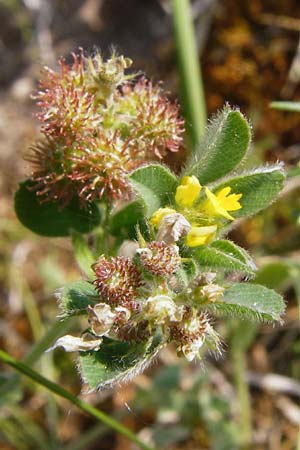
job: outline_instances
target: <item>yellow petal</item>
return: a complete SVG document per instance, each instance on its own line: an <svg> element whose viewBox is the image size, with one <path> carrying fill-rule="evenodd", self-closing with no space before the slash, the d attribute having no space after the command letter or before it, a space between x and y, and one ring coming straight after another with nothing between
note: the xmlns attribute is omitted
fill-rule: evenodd
<svg viewBox="0 0 300 450"><path fill-rule="evenodd" d="M210 191L207 187L205 188L206 194L208 200L204 203L203 208L205 212L209 215L216 216L220 215L230 220L235 220L227 211L235 211L241 209L242 207L239 201L243 194L230 194L232 188L228 186L219 191L216 195Z"/></svg>
<svg viewBox="0 0 300 450"><path fill-rule="evenodd" d="M176 210L167 207L165 208L160 208L156 211L153 214L150 220L150 224L155 227L158 227L162 219L166 216L172 214L176 214Z"/></svg>
<svg viewBox="0 0 300 450"><path fill-rule="evenodd" d="M192 206L197 199L201 190L201 186L197 178L193 175L194 176L187 176L182 179L181 184L177 187L175 196L175 200L178 205L183 208L187 208Z"/></svg>
<svg viewBox="0 0 300 450"><path fill-rule="evenodd" d="M213 225L209 226L193 226L187 235L186 239L186 243L188 247L195 247L208 244L209 243L214 239L215 234L217 230L217 226L216 225Z"/></svg>
<svg viewBox="0 0 300 450"><path fill-rule="evenodd" d="M231 187L227 186L217 193L217 197L219 200L223 200L229 193L230 195L231 189Z"/></svg>
<svg viewBox="0 0 300 450"><path fill-rule="evenodd" d="M205 189L206 195L208 199L208 202L206 202L204 207L205 211L210 215L215 216L221 215L229 220L234 220L234 219L227 211L223 206L222 198L219 200L217 196L214 194L206 187Z"/></svg>
<svg viewBox="0 0 300 450"><path fill-rule="evenodd" d="M238 200L242 197L242 194L234 194L228 195L231 191L231 187L225 187L218 193L217 194L217 198L219 202L223 207L225 209L228 211L234 211L238 210L242 208Z"/></svg>

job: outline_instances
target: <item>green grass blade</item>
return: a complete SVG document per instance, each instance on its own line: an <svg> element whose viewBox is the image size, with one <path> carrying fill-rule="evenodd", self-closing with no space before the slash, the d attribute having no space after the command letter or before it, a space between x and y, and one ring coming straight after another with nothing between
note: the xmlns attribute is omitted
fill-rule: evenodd
<svg viewBox="0 0 300 450"><path fill-rule="evenodd" d="M270 106L271 108L284 111L295 112L300 112L300 102L286 101L275 101L270 104Z"/></svg>
<svg viewBox="0 0 300 450"><path fill-rule="evenodd" d="M192 13L189 0L171 0L173 16L174 35L175 39L178 58L178 64L181 80L182 101L183 107L187 122L187 130L194 146L198 144L204 132L206 125L206 110L202 78L194 28L193 24Z"/></svg>

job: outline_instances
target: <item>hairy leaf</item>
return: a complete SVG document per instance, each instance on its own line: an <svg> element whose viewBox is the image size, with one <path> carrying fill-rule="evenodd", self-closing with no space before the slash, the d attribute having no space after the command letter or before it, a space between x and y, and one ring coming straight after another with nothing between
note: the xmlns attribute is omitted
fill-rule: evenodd
<svg viewBox="0 0 300 450"><path fill-rule="evenodd" d="M69 236L73 230L82 233L87 233L93 230L100 222L100 213L96 204L87 204L85 209L80 209L79 204L79 200L75 197L63 210L57 202L50 202L40 203L36 194L30 189L32 182L28 180L21 183L18 190L15 195L15 210L18 218L23 225L32 231L40 235L52 237Z"/></svg>
<svg viewBox="0 0 300 450"><path fill-rule="evenodd" d="M218 301L209 305L208 308L213 311L225 315L237 315L244 319L268 321L280 321L285 308L284 302L281 296L274 291L258 284L246 283L236 283L226 290L223 297Z"/></svg>
<svg viewBox="0 0 300 450"><path fill-rule="evenodd" d="M175 175L165 167L159 164L150 164L150 165L139 168L130 174L130 180L139 199L140 198L145 206L145 212L148 218L160 207L172 202L176 188L178 183Z"/></svg>
<svg viewBox="0 0 300 450"><path fill-rule="evenodd" d="M241 193L242 197L240 201L242 208L232 213L235 218L252 215L268 207L276 198L283 187L285 179L285 175L280 164L274 166L266 167L262 167L227 180L218 186L214 186L213 191L216 193L226 186L230 186L232 189L232 193Z"/></svg>
<svg viewBox="0 0 300 450"><path fill-rule="evenodd" d="M93 284L83 280L79 280L69 284L64 287L56 292L56 296L59 301L59 305L62 311L62 316L67 316L80 314L85 313L88 305L93 305L101 300Z"/></svg>
<svg viewBox="0 0 300 450"><path fill-rule="evenodd" d="M215 241L208 246L202 247L198 247L194 252L194 256L200 265L215 269L222 268L228 272L237 271L245 273L253 276L256 269L254 262L248 253L242 248L230 241L221 239Z"/></svg>
<svg viewBox="0 0 300 450"><path fill-rule="evenodd" d="M202 184L210 183L230 173L241 161L244 157L248 149L251 136L249 124L241 113L237 110L233 110L227 105L211 123L207 129L206 134L198 150L192 157L192 160L188 163L187 168L184 172L184 175L193 175L197 176Z"/></svg>
<svg viewBox="0 0 300 450"><path fill-rule="evenodd" d="M145 343L138 344L116 341L105 337L99 351L80 352L79 363L79 368L83 379L89 386L90 390L100 390L109 387L113 387L116 383L128 381L133 377L140 373L145 369L162 345L162 337L158 333L153 339Z"/></svg>

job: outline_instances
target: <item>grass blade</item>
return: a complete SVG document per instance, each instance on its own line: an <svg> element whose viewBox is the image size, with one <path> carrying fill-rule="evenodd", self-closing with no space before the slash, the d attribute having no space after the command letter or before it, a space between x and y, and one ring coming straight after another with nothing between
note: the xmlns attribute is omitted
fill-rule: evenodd
<svg viewBox="0 0 300 450"><path fill-rule="evenodd" d="M187 121L187 130L194 146L198 144L204 132L206 125L206 110L202 79L196 40L194 29L191 9L189 0L172 0L171 3L173 15L173 19L174 33L176 44L178 60L178 64L181 80L182 100L184 111Z"/></svg>

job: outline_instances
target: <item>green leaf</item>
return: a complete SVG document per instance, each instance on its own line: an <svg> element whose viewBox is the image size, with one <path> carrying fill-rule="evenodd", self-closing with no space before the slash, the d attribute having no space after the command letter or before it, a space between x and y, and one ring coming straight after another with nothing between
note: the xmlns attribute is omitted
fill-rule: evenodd
<svg viewBox="0 0 300 450"><path fill-rule="evenodd" d="M162 345L162 336L157 334L153 339L145 343L138 344L116 341L105 337L99 351L80 352L79 362L81 375L85 382L87 382L91 390L99 390L113 386L117 383L127 381L143 371Z"/></svg>
<svg viewBox="0 0 300 450"><path fill-rule="evenodd" d="M128 237L132 239L136 238L136 226L141 224L144 220L145 215L146 207L142 200L138 199L127 204L120 209L119 209L111 215L110 224L110 231L113 235L120 236L120 235Z"/></svg>
<svg viewBox="0 0 300 450"><path fill-rule="evenodd" d="M272 290L260 285L249 283L238 283L233 285L228 289L227 289L220 301L208 305L209 310L226 315L236 315L244 319L267 321L280 321L285 308L284 302L282 298L279 294Z"/></svg>
<svg viewBox="0 0 300 450"><path fill-rule="evenodd" d="M75 257L78 264L83 273L87 275L88 278L92 278L94 275L91 265L95 262L95 258L88 245L83 235L73 230L72 235L72 243Z"/></svg>
<svg viewBox="0 0 300 450"><path fill-rule="evenodd" d="M222 268L228 272L239 271L253 276L256 269L255 263L247 252L242 248L230 241L221 239L215 241L208 246L198 248L194 251L194 255L197 261L200 265L215 269Z"/></svg>
<svg viewBox="0 0 300 450"><path fill-rule="evenodd" d="M251 136L249 124L241 113L237 110L233 110L227 105L211 123L207 129L206 134L197 152L192 156L192 160L188 163L187 168L184 172L184 175L193 175L197 176L202 184L210 183L226 175L236 168L245 156L249 146Z"/></svg>
<svg viewBox="0 0 300 450"><path fill-rule="evenodd" d="M81 314L85 313L88 305L94 304L100 301L99 295L96 290L92 283L83 280L79 280L69 284L65 286L61 289L56 292L56 296L58 299L60 308L62 312L61 316L69 316L74 315Z"/></svg>
<svg viewBox="0 0 300 450"><path fill-rule="evenodd" d="M174 200L174 194L178 183L175 175L165 167L159 164L150 164L150 165L138 168L130 174L130 180L139 199L140 198L145 206L145 212L147 217L150 217L159 207L171 204Z"/></svg>
<svg viewBox="0 0 300 450"><path fill-rule="evenodd" d="M79 204L79 200L75 197L66 208L61 209L58 203L52 202L40 203L37 196L33 191L29 190L32 185L32 181L28 180L21 183L18 190L15 195L15 210L18 218L23 225L32 231L40 235L52 237L69 236L72 229L82 233L88 233L100 223L100 213L96 204L87 204L85 209L80 209Z"/></svg>
<svg viewBox="0 0 300 450"><path fill-rule="evenodd" d="M279 110L287 111L292 112L300 112L300 102L284 101L275 101L270 104L271 108Z"/></svg>
<svg viewBox="0 0 300 450"><path fill-rule="evenodd" d="M232 193L241 193L242 197L240 201L242 208L232 213L235 218L252 215L268 207L276 198L282 189L285 181L285 175L281 165L274 165L276 166L262 167L230 179L217 186L214 186L213 191L216 193L226 186L230 186L232 189Z"/></svg>

